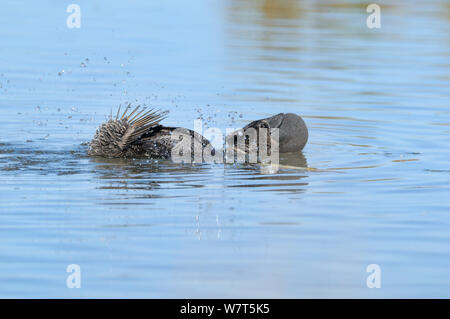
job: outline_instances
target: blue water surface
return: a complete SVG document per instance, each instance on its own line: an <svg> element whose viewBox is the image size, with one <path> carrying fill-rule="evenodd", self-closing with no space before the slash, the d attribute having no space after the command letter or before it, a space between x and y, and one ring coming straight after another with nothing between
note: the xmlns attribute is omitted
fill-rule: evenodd
<svg viewBox="0 0 450 319"><path fill-rule="evenodd" d="M282 298L348 297L357 298L450 297L450 164L450 29L450 7L448 1L381 1L381 29L367 28L367 3L359 0L320 1L304 0L99 1L75 0L81 10L81 28L68 28L66 8L72 2L5 0L0 5L0 272L0 297L110 298L115 297L184 298L205 297L242 298L249 297ZM163 124L193 128L195 119L202 119L205 127L238 128L253 120L286 111L302 115L309 129L309 142L302 153L283 155L278 173L260 166L215 164L185 165L154 159L111 160L87 157L87 143L108 115L126 102L171 110ZM67 288L67 268L72 263L81 268L81 289ZM372 263L381 268L381 288L367 288L367 268Z"/></svg>

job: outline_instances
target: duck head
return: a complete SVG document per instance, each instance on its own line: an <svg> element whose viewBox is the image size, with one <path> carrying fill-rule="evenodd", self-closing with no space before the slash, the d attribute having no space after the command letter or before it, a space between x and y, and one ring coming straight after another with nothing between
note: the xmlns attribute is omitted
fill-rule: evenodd
<svg viewBox="0 0 450 319"><path fill-rule="evenodd" d="M271 117L251 122L246 127L245 125L244 130L251 127L256 129L261 127L270 128L279 128L279 152L281 153L298 152L302 150L308 141L308 130L304 121L299 115L291 113L280 113Z"/></svg>

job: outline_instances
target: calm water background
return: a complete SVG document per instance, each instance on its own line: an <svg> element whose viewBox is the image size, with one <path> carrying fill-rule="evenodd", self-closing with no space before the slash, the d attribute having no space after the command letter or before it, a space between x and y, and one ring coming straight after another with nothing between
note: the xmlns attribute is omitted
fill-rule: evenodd
<svg viewBox="0 0 450 319"><path fill-rule="evenodd" d="M449 1L382 1L382 29L366 28L366 2L346 1L231 0L227 1L77 1L82 11L80 30L66 28L66 6L71 2L3 0L0 6L0 126L0 297L424 297L450 297L450 162L450 59ZM302 153L281 158L284 168L273 175L258 167L211 165L182 166L163 161L145 160L103 160L86 157L86 144L109 112L125 102L141 103L171 110L165 124L193 128L193 121L201 117L207 127L240 127L252 120L280 112L294 112L303 115L310 130L310 141ZM379 264L382 271L382 289L366 288L367 264ZM67 264L81 265L82 289L66 288Z"/></svg>

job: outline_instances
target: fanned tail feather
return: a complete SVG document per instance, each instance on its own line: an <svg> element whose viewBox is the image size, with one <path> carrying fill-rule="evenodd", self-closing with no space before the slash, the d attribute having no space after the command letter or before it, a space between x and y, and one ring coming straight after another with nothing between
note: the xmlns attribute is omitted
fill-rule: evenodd
<svg viewBox="0 0 450 319"><path fill-rule="evenodd" d="M129 126L127 130L120 140L119 145L122 150L128 145L135 141L143 134L153 127L159 125L159 122L166 118L169 112L170 111L163 111L159 109L151 109L147 111L147 107L143 107L140 111L141 106L140 105L136 107L128 114L129 109L131 108L131 104L128 104L120 118L121 121L126 121ZM120 106L118 112L117 110L116 120L119 120Z"/></svg>

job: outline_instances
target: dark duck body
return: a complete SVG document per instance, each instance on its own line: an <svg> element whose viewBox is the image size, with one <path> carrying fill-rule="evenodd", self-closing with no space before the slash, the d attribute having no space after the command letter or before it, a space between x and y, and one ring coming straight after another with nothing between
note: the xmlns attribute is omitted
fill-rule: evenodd
<svg viewBox="0 0 450 319"><path fill-rule="evenodd" d="M129 105L119 117L120 107L114 120L111 115L109 120L101 125L97 130L94 137L89 144L88 155L115 158L139 157L142 156L164 158L169 158L172 150L183 138L196 139L204 146L210 143L199 134L191 130L177 127L164 127L158 123L167 116L168 111L150 110L146 112L145 108L140 110L139 106L129 113L130 107ZM172 133L176 130L178 139L172 138Z"/></svg>
<svg viewBox="0 0 450 319"><path fill-rule="evenodd" d="M173 149L186 138L192 145L192 154L195 145L204 148L209 146L214 155L214 150L207 139L194 131L184 128L163 126L159 122L167 117L168 111L151 110L147 112L145 108L136 107L129 114L130 106L128 106L120 117L120 106L115 119L111 115L109 120L101 125L97 130L92 140L89 144L88 155L115 158L127 158L144 156L158 158L170 158ZM300 116L290 113L281 113L271 117L251 122L241 130L265 128L279 128L279 149L280 153L301 151L307 142L308 132L306 125Z"/></svg>

